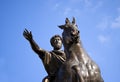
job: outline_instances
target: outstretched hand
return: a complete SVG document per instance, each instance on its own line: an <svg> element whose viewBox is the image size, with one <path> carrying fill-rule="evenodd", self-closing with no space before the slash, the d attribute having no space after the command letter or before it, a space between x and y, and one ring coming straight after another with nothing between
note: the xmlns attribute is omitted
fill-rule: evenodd
<svg viewBox="0 0 120 82"><path fill-rule="evenodd" d="M27 30L26 28L23 33L23 35L28 41L32 40L32 32Z"/></svg>

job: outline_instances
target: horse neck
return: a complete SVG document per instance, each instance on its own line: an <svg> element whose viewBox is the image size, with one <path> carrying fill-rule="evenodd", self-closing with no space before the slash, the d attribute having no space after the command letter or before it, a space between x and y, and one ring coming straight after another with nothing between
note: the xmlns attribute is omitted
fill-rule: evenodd
<svg viewBox="0 0 120 82"><path fill-rule="evenodd" d="M81 52L82 54L81 49L82 47L81 42L77 42L79 43L66 44L64 44L65 52L67 56L68 59L75 59L77 57L78 58L82 58L81 55L82 57Z"/></svg>

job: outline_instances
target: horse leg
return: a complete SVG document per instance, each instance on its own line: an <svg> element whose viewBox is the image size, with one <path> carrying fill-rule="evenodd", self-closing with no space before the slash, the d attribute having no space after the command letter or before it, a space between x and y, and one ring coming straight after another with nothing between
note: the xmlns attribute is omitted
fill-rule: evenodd
<svg viewBox="0 0 120 82"><path fill-rule="evenodd" d="M75 71L76 78L76 82L85 82L85 81L81 73L81 71L79 67L79 66L76 65L71 68Z"/></svg>

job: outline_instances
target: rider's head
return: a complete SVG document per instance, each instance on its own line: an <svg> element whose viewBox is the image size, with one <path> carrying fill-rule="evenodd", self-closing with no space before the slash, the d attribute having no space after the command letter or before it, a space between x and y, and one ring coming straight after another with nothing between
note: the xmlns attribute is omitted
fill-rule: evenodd
<svg viewBox="0 0 120 82"><path fill-rule="evenodd" d="M57 35L54 35L50 40L50 42L52 46L54 49L55 50L59 50L62 46L62 40L61 36Z"/></svg>

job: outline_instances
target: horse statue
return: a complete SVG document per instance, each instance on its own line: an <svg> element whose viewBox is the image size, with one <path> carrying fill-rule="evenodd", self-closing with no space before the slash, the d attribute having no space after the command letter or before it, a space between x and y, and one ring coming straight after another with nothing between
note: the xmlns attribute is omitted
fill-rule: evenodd
<svg viewBox="0 0 120 82"><path fill-rule="evenodd" d="M104 82L104 80L102 78L100 70L98 66L89 56L85 51L83 47L82 48L82 43L81 43L79 31L77 26L75 22L75 18L74 17L71 23L68 18L66 18L65 23L64 25L60 25L59 28L63 29L63 33L62 34L64 50L66 54L67 58L65 63L63 64L59 70L58 75L57 74L55 82Z"/></svg>

